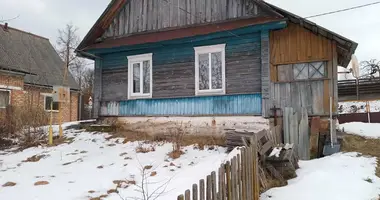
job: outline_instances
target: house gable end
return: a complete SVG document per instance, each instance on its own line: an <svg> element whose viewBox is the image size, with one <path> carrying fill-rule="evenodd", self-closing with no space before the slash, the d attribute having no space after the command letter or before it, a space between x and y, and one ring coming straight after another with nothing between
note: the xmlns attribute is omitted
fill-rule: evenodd
<svg viewBox="0 0 380 200"><path fill-rule="evenodd" d="M128 0L125 4L114 18L111 23L103 34L101 38L102 39L124 36L137 33L158 31L204 24L221 22L229 20L262 16L269 16L274 14L262 7L254 0L176 0L147 0L143 1L139 0Z"/></svg>
<svg viewBox="0 0 380 200"><path fill-rule="evenodd" d="M79 46L77 50L79 52L83 51L86 47L103 41L108 39L124 37L141 33L147 33L163 31L196 26L210 24L216 24L241 19L261 17L262 18L268 17L273 18L283 18L282 16L266 5L262 1L256 0L113 0L106 9Z"/></svg>

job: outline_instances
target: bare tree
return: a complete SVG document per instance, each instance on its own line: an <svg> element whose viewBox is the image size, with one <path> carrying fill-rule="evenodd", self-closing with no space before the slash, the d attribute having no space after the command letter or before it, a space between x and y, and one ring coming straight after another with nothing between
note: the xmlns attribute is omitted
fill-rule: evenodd
<svg viewBox="0 0 380 200"><path fill-rule="evenodd" d="M74 65L74 63L78 60L74 51L79 44L80 40L79 36L77 34L78 28L76 27L71 23L68 23L64 29L60 29L58 30L59 36L57 40L57 51L60 56L65 63L67 68L69 68Z"/></svg>
<svg viewBox="0 0 380 200"><path fill-rule="evenodd" d="M372 78L376 77L380 77L380 61L379 61L375 59L370 59L372 60L366 61L361 62L361 69L365 75L366 77L370 77Z"/></svg>

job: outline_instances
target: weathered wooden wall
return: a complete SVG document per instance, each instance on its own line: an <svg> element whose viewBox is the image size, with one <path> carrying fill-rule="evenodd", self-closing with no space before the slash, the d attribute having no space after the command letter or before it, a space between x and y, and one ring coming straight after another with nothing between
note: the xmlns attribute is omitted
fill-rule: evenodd
<svg viewBox="0 0 380 200"><path fill-rule="evenodd" d="M146 52L136 51L122 52L104 55L103 57L102 94L102 100L107 101L117 101L126 100L128 95L128 61L127 56L145 53L153 53L153 92L152 94L153 98L165 98L188 97L195 96L195 65L194 60L195 56L194 47L199 46L226 43L226 94L252 94L261 92L261 68L260 33L254 33L246 35L241 35L238 37L230 35L229 37L215 39L199 42L188 43L180 45L167 45L159 48L147 49Z"/></svg>
<svg viewBox="0 0 380 200"><path fill-rule="evenodd" d="M271 99L275 100L274 106L284 109L284 106L293 106L296 110L301 110L301 105L307 107L310 115L327 115L329 112L329 97L333 96L333 111L336 112L337 104L337 57L336 44L332 41L322 36L316 34L293 23L289 23L287 28L279 30L271 31L270 36L270 58L271 62L270 71L271 82L276 84L271 92ZM278 75L291 76L291 74L283 75L287 72L292 73L293 70L279 69L277 65L288 65L299 63L317 62L318 61L326 62L327 77L315 80L278 81ZM298 99L301 101L295 101L292 99Z"/></svg>
<svg viewBox="0 0 380 200"><path fill-rule="evenodd" d="M150 31L154 31L162 29L181 27L198 24L204 24L251 16L263 16L267 14L264 11L260 10L253 0L129 0L124 7L115 18L103 36L104 38L126 35L134 33Z"/></svg>

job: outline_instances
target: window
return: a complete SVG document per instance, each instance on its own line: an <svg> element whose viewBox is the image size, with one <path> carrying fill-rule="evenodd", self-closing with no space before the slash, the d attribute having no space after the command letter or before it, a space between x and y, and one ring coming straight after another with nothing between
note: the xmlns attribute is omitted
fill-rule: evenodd
<svg viewBox="0 0 380 200"><path fill-rule="evenodd" d="M10 106L10 91L8 90L0 90L0 108L6 108L9 104Z"/></svg>
<svg viewBox="0 0 380 200"><path fill-rule="evenodd" d="M221 44L219 45L208 46L202 47L195 47L195 81L196 95L221 94L225 94L225 44Z"/></svg>
<svg viewBox="0 0 380 200"><path fill-rule="evenodd" d="M128 82L128 88L129 92L128 93L128 97L132 99L141 98L151 98L152 96L152 54L142 54L144 55L128 56L128 75L129 73Z"/></svg>
<svg viewBox="0 0 380 200"><path fill-rule="evenodd" d="M324 78L325 78L327 74L326 73L326 62L312 62L310 63L302 63L283 65L279 65L277 66L278 74L278 81L283 81L304 80Z"/></svg>
<svg viewBox="0 0 380 200"><path fill-rule="evenodd" d="M59 104L58 102L54 102L53 101L53 97L51 96L45 96L45 110L47 111L51 111L51 103L53 102L53 106L52 112L53 111L59 111Z"/></svg>

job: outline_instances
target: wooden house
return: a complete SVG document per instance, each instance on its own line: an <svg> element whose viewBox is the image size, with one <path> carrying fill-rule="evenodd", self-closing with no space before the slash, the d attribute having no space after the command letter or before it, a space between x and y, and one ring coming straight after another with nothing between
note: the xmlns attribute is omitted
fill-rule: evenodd
<svg viewBox="0 0 380 200"><path fill-rule="evenodd" d="M94 116L99 117L116 117L132 120L138 117L143 118L175 117L188 120L205 118L211 122L207 124L224 126L231 122L233 127L236 123L249 124L253 127L263 122L257 119L274 117L273 108L294 107L296 110L306 106L310 116L329 116L329 96L333 98L334 108L332 112L336 113L337 97L337 65L346 67L357 46L354 42L300 17L260 0L113 0L77 48L78 55L95 60Z"/></svg>

